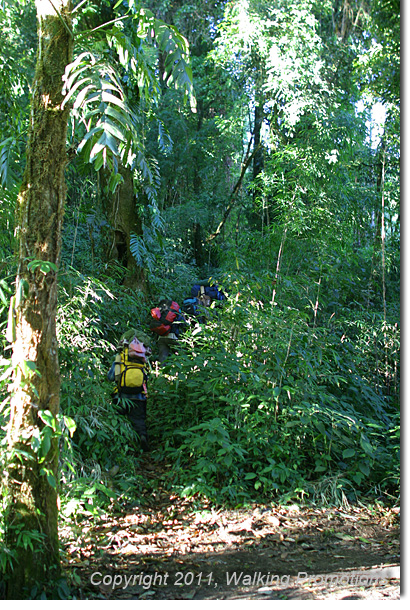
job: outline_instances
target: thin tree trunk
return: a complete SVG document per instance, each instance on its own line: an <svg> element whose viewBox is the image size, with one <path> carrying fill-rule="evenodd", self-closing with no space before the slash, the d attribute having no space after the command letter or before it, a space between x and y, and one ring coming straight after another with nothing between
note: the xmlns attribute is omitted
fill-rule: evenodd
<svg viewBox="0 0 410 610"><path fill-rule="evenodd" d="M383 151L382 166L381 203L381 246L382 268L382 286L383 308L383 321L384 337L385 359L385 380L387 388L390 390L389 376L388 355L387 321L386 287L386 282L385 243L385 151Z"/></svg>
<svg viewBox="0 0 410 610"><path fill-rule="evenodd" d="M383 193L384 183L385 144L384 135L381 141L381 161L377 163L378 171L376 181L376 192L382 192L382 204L383 210L378 209L375 214L375 232L373 242L373 249L370 272L367 296L367 309L369 309L371 299L377 283L377 274L376 261L379 247L382 247L382 234L384 230L384 197Z"/></svg>
<svg viewBox="0 0 410 610"><path fill-rule="evenodd" d="M284 247L286 239L288 227L291 219L290 215L287 220L284 229L279 250L277 260L275 278L273 282L273 287L271 303L272 307L275 305L275 300L277 284L279 277L282 259ZM289 215L293 209L293 207L296 196L297 189L295 189L289 209Z"/></svg>
<svg viewBox="0 0 410 610"><path fill-rule="evenodd" d="M317 316L319 305L319 300L320 288L321 284L322 276L320 276L318 282L317 298L315 303L314 310L314 319L313 328L315 328L317 323Z"/></svg>
<svg viewBox="0 0 410 610"><path fill-rule="evenodd" d="M16 562L7 579L6 594L8 599L30 598L30 590L34 585L52 581L59 572L57 488L58 442L51 426L45 424L46 417L56 418L59 410L60 377L56 333L57 283L57 271L60 260L62 222L66 192L64 173L66 162L66 134L69 108L62 109L62 76L72 56L71 14L70 0L36 0L38 23L39 45L31 108L31 119L27 149L27 162L22 186L19 192L16 223L19 241L17 287L12 333L14 378L8 436L10 459L6 476L7 509L6 514L6 544L15 554Z"/></svg>
<svg viewBox="0 0 410 610"><path fill-rule="evenodd" d="M239 192L243 179L248 168L254 157L257 153L259 149L255 149L250 156L249 153L250 145L249 143L248 151L242 164L240 176L233 189L230 196L229 203L223 215L223 217L217 228L215 232L208 236L207 241L208 243L212 241L221 233L228 218L235 204L236 198Z"/></svg>
<svg viewBox="0 0 410 610"><path fill-rule="evenodd" d="M263 122L264 116L264 112L263 103L261 102L255 106L254 117L254 148L256 152L253 161L253 181L257 180L256 179L263 170L263 152L261 140L261 133ZM253 192L253 197L255 201L259 190L255 188Z"/></svg>
<svg viewBox="0 0 410 610"><path fill-rule="evenodd" d="M273 287L271 303L272 306L275 305L276 287L279 276L281 264L282 257L287 233L288 225L286 224L284 229L278 254L277 261L276 269L275 278L273 282Z"/></svg>

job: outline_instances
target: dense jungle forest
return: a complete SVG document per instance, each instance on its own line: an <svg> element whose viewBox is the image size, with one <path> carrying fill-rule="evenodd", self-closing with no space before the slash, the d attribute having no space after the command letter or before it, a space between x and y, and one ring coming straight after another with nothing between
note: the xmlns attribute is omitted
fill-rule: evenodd
<svg viewBox="0 0 410 610"><path fill-rule="evenodd" d="M256 532L255 520L269 517L277 556L268 569L290 574L293 544L309 552L291 532L290 514L314 518L323 545L348 543L351 530L338 536L330 514L347 515L344 524L372 517L393 524L400 501L400 0L5 0L0 3L1 44L0 49L0 334L2 346L0 378L0 459L2 471L0 521L0 598L5 599L107 599L110 581L94 578L128 558L127 570L159 573L175 555L182 565L193 543L181 524L189 512L203 538L223 532L211 551L232 549L234 532ZM114 384L107 376L123 334L133 328L147 348L147 426L151 450L144 452L132 424L113 399ZM159 363L159 340L152 328L152 311L163 298L183 305L194 285L216 285L226 297L189 317L167 360ZM398 562L395 552L377 561L390 545L362 530L360 565L368 548L374 564ZM183 584L207 584L204 569L187 564ZM154 599L157 593L139 579L128 599ZM169 550L150 549L147 539L160 530ZM268 544L260 528L257 537L242 545ZM329 569L343 566L333 546Z"/></svg>

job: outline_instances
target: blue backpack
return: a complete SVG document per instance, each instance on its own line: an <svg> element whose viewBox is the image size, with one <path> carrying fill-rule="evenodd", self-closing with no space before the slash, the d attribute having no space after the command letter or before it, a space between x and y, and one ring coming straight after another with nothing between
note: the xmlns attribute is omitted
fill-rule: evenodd
<svg viewBox="0 0 410 610"><path fill-rule="evenodd" d="M191 289L191 297L195 297L200 298L204 296L210 297L211 301L217 300L220 301L226 300L225 294L221 291L219 289L217 284L210 285L206 284L195 284Z"/></svg>
<svg viewBox="0 0 410 610"><path fill-rule="evenodd" d="M198 317L200 312L199 311L199 299L196 297L189 297L183 300L182 307L183 311L190 316Z"/></svg>

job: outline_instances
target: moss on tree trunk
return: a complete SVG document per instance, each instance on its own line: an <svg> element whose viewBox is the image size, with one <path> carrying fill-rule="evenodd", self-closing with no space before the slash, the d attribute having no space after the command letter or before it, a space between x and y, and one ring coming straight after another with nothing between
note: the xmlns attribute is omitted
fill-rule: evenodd
<svg viewBox="0 0 410 610"><path fill-rule="evenodd" d="M108 188L109 172L102 172L102 179L104 195L103 202L103 208L110 227L107 259L117 261L127 269L127 273L123 284L134 289L146 290L146 280L143 268L138 265L131 252L130 243L132 234L142 236L142 227L141 208L144 204L144 195L140 194L143 201L139 206L137 197L135 193L132 172L128 167L119 166L119 172L124 179L115 192L111 193Z"/></svg>
<svg viewBox="0 0 410 610"><path fill-rule="evenodd" d="M6 544L15 554L14 568L9 571L6 585L8 599L30 598L32 587L37 584L46 585L59 574L58 522L57 495L58 442L44 424L44 412L49 411L54 417L58 414L60 381L55 319L57 304L57 270L60 258L62 223L66 190L64 173L66 162L66 137L68 108L62 109L62 78L66 66L72 59L70 0L37 0L39 44L31 107L31 120L27 150L27 161L17 209L18 257L17 293L13 347L14 380L8 436L9 448L11 455L6 476L7 507L6 520Z"/></svg>

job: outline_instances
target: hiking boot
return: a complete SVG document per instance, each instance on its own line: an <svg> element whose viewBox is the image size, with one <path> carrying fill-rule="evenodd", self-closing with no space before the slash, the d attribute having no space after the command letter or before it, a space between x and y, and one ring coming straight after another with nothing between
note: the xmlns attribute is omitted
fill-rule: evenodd
<svg viewBox="0 0 410 610"><path fill-rule="evenodd" d="M142 449L144 452L148 452L150 449L147 438L144 435L140 437L140 441Z"/></svg>

